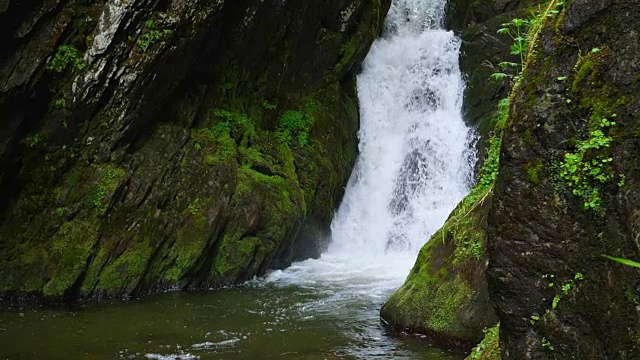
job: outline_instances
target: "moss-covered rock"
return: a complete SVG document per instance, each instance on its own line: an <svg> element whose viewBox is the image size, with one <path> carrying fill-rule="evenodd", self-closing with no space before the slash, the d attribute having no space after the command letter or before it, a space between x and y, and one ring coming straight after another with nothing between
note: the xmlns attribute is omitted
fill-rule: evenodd
<svg viewBox="0 0 640 360"><path fill-rule="evenodd" d="M470 355L465 360L501 360L501 352L499 344L499 324L497 324L490 328L484 330L484 338L477 346L473 348Z"/></svg>
<svg viewBox="0 0 640 360"><path fill-rule="evenodd" d="M0 254L0 293L5 299L33 295L54 300L94 297L138 295L163 288L192 288L226 285L243 281L270 269L285 266L305 250L318 248L347 181L356 156L358 120L353 72L380 30L391 1L334 0L326 2L292 2L245 0L230 2L205 1L140 4L83 1L55 6L39 1L25 7L11 1L0 15L0 32L7 56L0 64L0 112L7 115L7 128L0 133ZM303 255L317 255L317 249Z"/></svg>
<svg viewBox="0 0 640 360"><path fill-rule="evenodd" d="M483 329L497 323L497 318L489 301L485 272L487 264L486 249L487 229L487 217L492 201L491 187L479 185L455 209L443 227L432 236L430 240L421 250L415 265L404 284L381 309L381 316L394 327L427 334L438 343L444 346L453 346L469 349L483 338Z"/></svg>

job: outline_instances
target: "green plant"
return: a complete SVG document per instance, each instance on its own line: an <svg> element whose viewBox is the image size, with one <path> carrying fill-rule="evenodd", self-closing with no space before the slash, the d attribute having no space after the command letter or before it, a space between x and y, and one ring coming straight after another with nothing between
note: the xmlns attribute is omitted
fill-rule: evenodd
<svg viewBox="0 0 640 360"><path fill-rule="evenodd" d="M256 136L255 123L245 114L222 109L216 109L212 112L212 116L224 120L218 123L212 128L213 132L219 135L229 132L233 136L242 136L245 141Z"/></svg>
<svg viewBox="0 0 640 360"><path fill-rule="evenodd" d="M115 190L119 183L119 179L125 175L125 171L119 168L108 166L105 171L98 183L92 201L93 205L101 211L99 212L104 212L103 203L108 193Z"/></svg>
<svg viewBox="0 0 640 360"><path fill-rule="evenodd" d="M547 339L543 337L542 340L542 346L547 349L551 351L554 351L555 349L553 345Z"/></svg>
<svg viewBox="0 0 640 360"><path fill-rule="evenodd" d="M61 110L65 108L66 106L66 102L64 98L59 98L53 101L53 107L58 110Z"/></svg>
<svg viewBox="0 0 640 360"><path fill-rule="evenodd" d="M504 61L498 64L498 72L493 73L490 77L490 80L496 82L502 82L504 79L514 77L518 79L524 70L526 60L530 45L541 27L543 22L542 20L547 17L551 17L559 13L561 8L565 3L562 1L552 1L546 11L543 11L539 8L535 11L526 19L518 18L513 19L509 22L503 23L497 32L498 34L507 35L511 38L512 42L510 46L510 54L514 55L519 57L519 63ZM515 75L509 73L509 69L515 70Z"/></svg>
<svg viewBox="0 0 640 360"><path fill-rule="evenodd" d="M193 215L197 215L200 210L201 205L201 201L199 197L198 196L188 207L188 211Z"/></svg>
<svg viewBox="0 0 640 360"><path fill-rule="evenodd" d="M594 123L594 128L589 131L588 139L576 141L576 151L565 153L564 158L560 166L560 177L567 185L571 189L573 194L579 197L583 200L585 209L591 209L597 211L601 209L602 201L599 187L613 180L614 176L611 167L611 163L613 159L606 150L611 146L612 138L604 133L606 129L617 124L598 112L592 118L592 123ZM615 118L616 114L609 116Z"/></svg>
<svg viewBox="0 0 640 360"><path fill-rule="evenodd" d="M79 51L74 47L70 45L62 45L58 50L52 59L48 67L51 70L60 73L64 71L69 65L71 65L78 70L83 70L86 66L85 62L83 61Z"/></svg>
<svg viewBox="0 0 640 360"><path fill-rule="evenodd" d="M559 286L563 294L556 294L552 301L552 309L555 310L559 304L562 297L570 294L572 290L576 288L576 281L580 281L584 280L584 275L581 273L576 273L573 279L564 282ZM551 279L555 277L553 274L543 275L543 278L547 278ZM553 287L555 283L550 282L548 287Z"/></svg>
<svg viewBox="0 0 640 360"><path fill-rule="evenodd" d="M613 257L606 255L601 255L604 257L608 259L625 265L628 266L639 268L640 268L640 263L630 260L621 258Z"/></svg>
<svg viewBox="0 0 640 360"><path fill-rule="evenodd" d="M501 80L511 76L504 72L507 69L512 68L516 70L516 76L520 74L524 69L524 65L529 45L529 38L527 35L525 28L530 24L530 20L526 19L515 18L509 22L502 24L497 33L499 34L508 35L513 41L510 47L510 54L515 55L519 57L519 63L509 62L502 62L497 65L502 72L495 73L491 75L490 79L496 81Z"/></svg>
<svg viewBox="0 0 640 360"><path fill-rule="evenodd" d="M68 209L67 207L57 207L55 211L57 216L62 217L67 213Z"/></svg>
<svg viewBox="0 0 640 360"><path fill-rule="evenodd" d="M501 138L500 134L496 134L490 138L489 143L490 141L488 156L481 170L478 182L480 186L484 188L488 188L492 186L496 179L498 174L499 162L499 157L501 142Z"/></svg>
<svg viewBox="0 0 640 360"><path fill-rule="evenodd" d="M272 104L267 100L264 100L262 104L262 107L267 110L274 110L278 107L276 105Z"/></svg>
<svg viewBox="0 0 640 360"><path fill-rule="evenodd" d="M148 19L144 24L147 30L137 41L138 45L141 49L144 52L156 42L165 36L169 35L173 32L169 29L158 29L154 20Z"/></svg>
<svg viewBox="0 0 640 360"><path fill-rule="evenodd" d="M484 335L484 339L473 349L471 353L466 360L479 360L500 359L499 336L499 324L497 324L489 329L485 328L483 331Z"/></svg>
<svg viewBox="0 0 640 360"><path fill-rule="evenodd" d="M530 318L530 323L533 325L535 325L537 321L541 320L540 319L540 317L536 315L532 315Z"/></svg>
<svg viewBox="0 0 640 360"><path fill-rule="evenodd" d="M279 124L276 131L276 137L279 142L285 144L291 144L294 136L297 136L298 144L303 147L307 145L309 136L308 132L314 120L311 116L302 113L301 111L290 110L285 112L281 115Z"/></svg>
<svg viewBox="0 0 640 360"><path fill-rule="evenodd" d="M29 147L33 148L34 147L38 145L41 141L40 134L34 134L34 135L27 137L23 140L23 143Z"/></svg>

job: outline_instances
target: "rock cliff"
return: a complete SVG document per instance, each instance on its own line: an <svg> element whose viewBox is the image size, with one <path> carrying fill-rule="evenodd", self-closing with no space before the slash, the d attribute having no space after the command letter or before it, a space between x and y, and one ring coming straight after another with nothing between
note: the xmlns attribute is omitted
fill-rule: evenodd
<svg viewBox="0 0 640 360"><path fill-rule="evenodd" d="M143 294L157 289L210 287L236 283L289 263L296 254L313 255L321 242L355 160L358 114L353 73L380 30L390 0L335 0L319 2L246 1L157 1L137 0L0 2L0 32L4 46L0 59L0 113L3 119L0 134L0 292L5 300L32 296L54 300Z"/></svg>
<svg viewBox="0 0 640 360"><path fill-rule="evenodd" d="M640 274L638 270L605 259L602 255L640 259L640 212L640 169L638 165L640 117L640 45L640 8L635 0L575 0L570 2L555 2L561 9L560 13L545 20L533 44L522 82L512 94L509 116L503 139L499 172L489 220L489 268L488 273L490 296L500 319L500 341L503 359L640 359Z"/></svg>

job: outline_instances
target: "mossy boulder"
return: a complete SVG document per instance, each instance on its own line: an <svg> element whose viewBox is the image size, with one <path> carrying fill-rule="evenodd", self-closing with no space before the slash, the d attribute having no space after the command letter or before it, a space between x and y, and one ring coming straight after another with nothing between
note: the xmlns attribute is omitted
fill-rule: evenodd
<svg viewBox="0 0 640 360"><path fill-rule="evenodd" d="M614 263L601 255L607 255L638 260L640 256L639 232L640 176L638 136L640 127L640 70L637 34L640 30L640 11L635 0L606 1L578 0L565 3L559 14L547 17L532 47L521 84L515 88L503 139L499 172L489 219L488 276L490 296L500 320L500 343L503 359L640 359L640 310L640 274L637 269Z"/></svg>
<svg viewBox="0 0 640 360"><path fill-rule="evenodd" d="M426 334L441 346L468 349L482 340L484 328L492 326L497 323L497 318L489 301L485 272L487 265L486 247L487 233L487 217L492 201L491 189L479 185L458 205L442 228L433 235L429 241L421 250L415 265L404 284L399 290L395 292L381 310L381 317L396 328Z"/></svg>
<svg viewBox="0 0 640 360"><path fill-rule="evenodd" d="M4 299L44 298L54 301L107 296L136 296L167 288L182 289L223 286L244 281L271 269L285 267L297 256L318 256L333 213L340 200L357 154L358 115L354 72L380 31L390 0L335 0L322 2L240 1L207 1L136 4L99 1L57 5L39 1L24 5L11 0L0 7L0 35L5 46L0 64L0 110L7 120L0 137L0 296Z"/></svg>

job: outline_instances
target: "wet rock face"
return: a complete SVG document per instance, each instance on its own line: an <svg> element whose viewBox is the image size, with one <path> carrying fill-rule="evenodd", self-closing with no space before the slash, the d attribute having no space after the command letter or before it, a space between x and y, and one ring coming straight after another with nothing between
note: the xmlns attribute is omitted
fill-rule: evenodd
<svg viewBox="0 0 640 360"><path fill-rule="evenodd" d="M140 294L167 287L188 288L224 285L247 279L270 268L285 266L297 253L316 247L301 240L323 237L355 160L358 119L353 73L379 31L390 1L335 0L322 2L242 1L58 1L21 3L9 0L0 2L0 35L5 48L0 56L0 113L4 119L0 133L0 271L0 292L6 296L41 295L52 299Z"/></svg>
<svg viewBox="0 0 640 360"><path fill-rule="evenodd" d="M562 14L547 21L536 43L521 85L515 90L508 124L503 140L498 180L489 221L489 291L501 322L500 337L504 359L640 359L640 274L638 270L605 259L601 254L634 259L640 258L639 228L640 188L640 168L638 163L640 118L640 53L638 43L640 28L640 13L636 1L579 0L570 2ZM604 145L593 147L587 145L602 140Z"/></svg>
<svg viewBox="0 0 640 360"><path fill-rule="evenodd" d="M508 82L494 83L489 81L491 74L498 71L498 63L505 61L511 61L516 62L520 60L509 53L512 40L508 36L496 34L502 24L510 21L514 18L527 18L531 11L535 11L543 1L539 0L495 0L487 1L457 0L448 2L447 17L447 27L457 32L462 39L460 64L462 72L467 76L467 86L464 99L464 117L467 123L477 128L480 136L483 140L488 139L488 135L495 125L493 121L496 108L499 100L508 96L511 89ZM484 155L485 142L480 140L479 145L480 152Z"/></svg>

